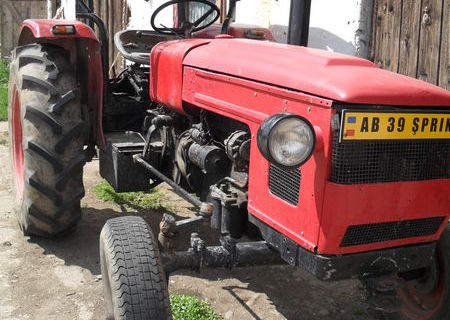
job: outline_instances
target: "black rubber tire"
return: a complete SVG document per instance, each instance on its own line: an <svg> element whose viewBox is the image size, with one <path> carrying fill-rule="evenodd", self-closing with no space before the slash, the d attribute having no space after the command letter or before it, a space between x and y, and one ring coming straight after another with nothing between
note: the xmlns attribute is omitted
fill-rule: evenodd
<svg viewBox="0 0 450 320"><path fill-rule="evenodd" d="M439 320L450 319L450 275L449 271L450 265L450 226L448 225L444 231L438 243L436 259L440 262L440 272L443 272L444 279L443 280L444 286L443 293L443 297L435 312L427 318L421 316L420 319L429 320ZM403 311L392 313L382 313L382 317L387 320L416 320L418 316L411 316L412 313L404 314L406 313Z"/></svg>
<svg viewBox="0 0 450 320"><path fill-rule="evenodd" d="M106 319L123 320L163 320L172 319L165 273L164 273L159 254L158 244L146 222L141 217L128 216L108 220L102 230L100 237L100 255L106 313Z"/></svg>
<svg viewBox="0 0 450 320"><path fill-rule="evenodd" d="M10 147L13 140L12 115L14 95L17 89L20 106L20 116L22 129L23 169L24 188L22 197L18 198L16 189L13 185L15 209L19 224L24 234L51 237L59 235L73 229L81 216L80 201L84 196L83 177L83 167L85 163L84 145L85 135L85 123L82 119L82 110L78 92L75 71L70 61L69 52L61 47L41 44L31 44L14 49L12 56L12 62L10 68L9 97L8 113L9 117ZM11 160L13 172L14 172L14 159ZM14 179L18 178L13 173Z"/></svg>

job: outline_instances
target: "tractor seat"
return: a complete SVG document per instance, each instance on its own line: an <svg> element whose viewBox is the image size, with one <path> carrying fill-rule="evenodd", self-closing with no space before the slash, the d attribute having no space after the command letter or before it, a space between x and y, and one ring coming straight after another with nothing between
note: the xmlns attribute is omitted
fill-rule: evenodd
<svg viewBox="0 0 450 320"><path fill-rule="evenodd" d="M150 59L150 53L152 49L157 43L174 39L174 36L164 35L148 30L123 30L115 34L114 39L115 46L125 59L137 63L145 65L149 65Z"/></svg>

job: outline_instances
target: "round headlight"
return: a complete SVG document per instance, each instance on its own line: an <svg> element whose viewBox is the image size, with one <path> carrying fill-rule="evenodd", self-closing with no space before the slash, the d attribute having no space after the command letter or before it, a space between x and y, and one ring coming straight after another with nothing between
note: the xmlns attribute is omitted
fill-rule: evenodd
<svg viewBox="0 0 450 320"><path fill-rule="evenodd" d="M258 146L262 154L268 161L273 162L281 166L291 168L300 166L307 161L313 152L315 144L315 136L313 127L307 120L299 116L286 113L282 113L271 116L263 122L258 132L257 138Z"/></svg>

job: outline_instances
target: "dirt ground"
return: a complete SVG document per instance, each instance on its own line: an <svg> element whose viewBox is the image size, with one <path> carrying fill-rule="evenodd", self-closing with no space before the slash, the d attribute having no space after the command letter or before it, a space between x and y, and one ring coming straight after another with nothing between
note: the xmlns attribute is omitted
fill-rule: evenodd
<svg viewBox="0 0 450 320"><path fill-rule="evenodd" d="M86 191L86 196L82 202L83 218L75 232L64 238L53 240L24 238L19 230L12 210L11 179L9 165L9 146L0 145L0 319L74 319L87 320L104 318L102 283L100 273L98 239L102 226L107 219L121 215L137 214L143 216L156 232L162 213L146 211L128 211L124 208L100 201L92 194L91 189L101 179L97 172L98 162L95 160L86 166L84 175ZM364 292L359 281L346 281L331 283L320 282L308 273L300 269L287 266L243 268L234 270L209 270L198 274L188 271L178 273L170 277L170 293L195 295L210 302L214 309L225 319L297 319L301 320L322 319L348 320L357 319L373 320L378 319L368 308L364 301ZM185 207L185 203L165 188L172 202L179 208L177 215L184 216L190 212ZM6 123L0 123L0 136L8 129ZM189 236L187 232L181 236L187 245ZM203 229L201 234L213 239L215 235L206 235Z"/></svg>

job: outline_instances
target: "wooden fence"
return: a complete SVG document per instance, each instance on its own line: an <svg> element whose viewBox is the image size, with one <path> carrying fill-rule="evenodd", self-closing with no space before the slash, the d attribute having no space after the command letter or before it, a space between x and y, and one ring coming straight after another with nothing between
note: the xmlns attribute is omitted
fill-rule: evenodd
<svg viewBox="0 0 450 320"><path fill-rule="evenodd" d="M371 53L372 60L383 68L433 83L450 90L450 40L450 0L375 0Z"/></svg>
<svg viewBox="0 0 450 320"><path fill-rule="evenodd" d="M0 18L1 48L0 57L8 57L11 51L17 44L21 26L23 20L30 18L47 18L47 5L46 0L0 0Z"/></svg>
<svg viewBox="0 0 450 320"><path fill-rule="evenodd" d="M128 23L130 14L128 8L127 4L127 0L93 0L93 10L104 22L107 32L109 43L109 61L111 66L115 61L115 65L120 68L123 62L122 59L114 45L114 41L113 41L115 33L125 29Z"/></svg>

